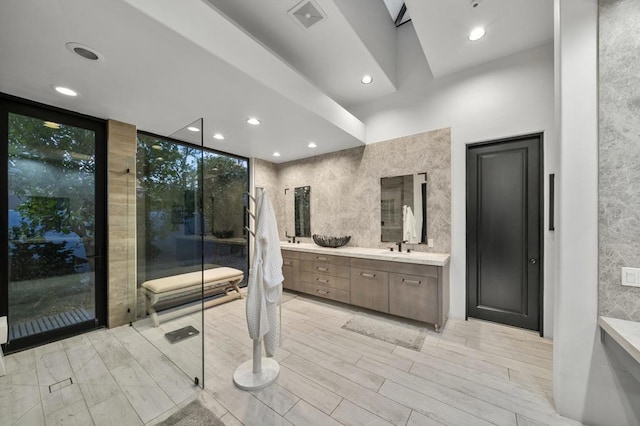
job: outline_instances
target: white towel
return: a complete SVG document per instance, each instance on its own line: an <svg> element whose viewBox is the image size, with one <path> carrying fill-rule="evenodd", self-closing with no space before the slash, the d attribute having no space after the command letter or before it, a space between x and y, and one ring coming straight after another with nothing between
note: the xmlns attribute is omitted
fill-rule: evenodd
<svg viewBox="0 0 640 426"><path fill-rule="evenodd" d="M252 271L249 278L248 287L246 316L250 337L254 340L264 339L266 355L270 357L274 355L277 341L277 302L282 292L282 282L284 278L282 272L282 259L277 224L273 208L265 191L261 191L256 198L256 220L255 243Z"/></svg>
<svg viewBox="0 0 640 426"><path fill-rule="evenodd" d="M416 220L412 211L411 207L404 205L403 208L403 241L413 244L419 243L419 238L417 234L416 225Z"/></svg>

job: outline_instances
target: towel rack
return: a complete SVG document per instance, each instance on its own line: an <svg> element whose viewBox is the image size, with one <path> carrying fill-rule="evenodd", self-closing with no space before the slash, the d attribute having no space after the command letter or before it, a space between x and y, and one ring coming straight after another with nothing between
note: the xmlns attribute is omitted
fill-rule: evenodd
<svg viewBox="0 0 640 426"><path fill-rule="evenodd" d="M253 340L253 359L245 362L238 366L234 372L233 379L235 385L242 390L257 390L265 388L276 380L279 374L280 368L278 362L271 358L263 358L262 353L263 339ZM256 215L251 212L249 206L245 207L248 214L256 221ZM244 226L244 229L248 231L254 238L255 245L255 232L251 230L249 226ZM245 194L255 203L257 203L257 198L246 192ZM256 190L264 191L264 188L256 187Z"/></svg>
<svg viewBox="0 0 640 426"><path fill-rule="evenodd" d="M243 196L244 195L245 195L249 198L248 199L256 203L256 199L252 194L248 192L244 192ZM255 214L251 212L251 211L248 205L245 209L249 216L256 220L256 218ZM255 232L251 230L249 226L244 226L244 229L253 236L255 237ZM260 187L256 187L256 190L264 190L264 188Z"/></svg>

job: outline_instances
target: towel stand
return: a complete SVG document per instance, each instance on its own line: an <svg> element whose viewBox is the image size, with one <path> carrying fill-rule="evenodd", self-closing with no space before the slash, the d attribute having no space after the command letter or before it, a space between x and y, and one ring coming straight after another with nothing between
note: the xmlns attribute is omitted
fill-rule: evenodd
<svg viewBox="0 0 640 426"><path fill-rule="evenodd" d="M240 389L249 391L262 389L268 386L276 380L279 374L280 368L278 362L273 359L262 356L263 339L253 340L253 358L243 363L236 368L233 377L234 384ZM248 226L243 227L254 237L253 245L255 243L255 232L251 230ZM255 204L257 199L249 193L245 193ZM256 221L256 217L247 206L247 211L252 218ZM257 190L265 190L262 188L256 187Z"/></svg>

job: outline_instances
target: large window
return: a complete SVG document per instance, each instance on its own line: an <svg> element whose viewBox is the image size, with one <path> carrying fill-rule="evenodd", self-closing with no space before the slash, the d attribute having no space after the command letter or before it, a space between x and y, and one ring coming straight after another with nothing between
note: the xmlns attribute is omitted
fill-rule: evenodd
<svg viewBox="0 0 640 426"><path fill-rule="evenodd" d="M1 105L0 117L5 160L3 164L6 187L2 187L6 216L3 263L2 290L6 297L0 298L0 314L9 316L9 349L14 350L105 323L105 279L103 267L104 239L104 166L105 142L104 123L48 109L5 100Z"/></svg>
<svg viewBox="0 0 640 426"><path fill-rule="evenodd" d="M242 194L248 190L248 160L186 144L170 139L139 132L138 137L137 170L137 225L138 287L147 280L223 266L230 266L248 273L247 242L244 229L246 218ZM144 309L139 309L140 314L144 314Z"/></svg>

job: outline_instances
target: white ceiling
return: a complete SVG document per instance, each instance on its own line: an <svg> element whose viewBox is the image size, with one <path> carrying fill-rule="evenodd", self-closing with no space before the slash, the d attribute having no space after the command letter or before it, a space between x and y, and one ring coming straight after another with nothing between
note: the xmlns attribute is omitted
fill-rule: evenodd
<svg viewBox="0 0 640 426"><path fill-rule="evenodd" d="M287 13L301 0L269 0L268 5L262 0L206 0L280 57L314 82L324 92L339 103L346 106L368 101L395 92L396 88L396 53L395 27L382 1L378 0L313 0L327 16L306 30ZM371 75L377 84L367 86L359 82L365 74ZM375 32L376 40L368 35L367 30ZM357 24L364 21L366 25L361 26Z"/></svg>
<svg viewBox="0 0 640 426"><path fill-rule="evenodd" d="M525 50L552 40L553 36L553 0L473 0L479 4L476 8L471 6L472 0L406 0L406 4L411 13L413 24L433 75L437 78ZM487 33L482 39L472 42L468 40L469 32L476 27L484 27Z"/></svg>
<svg viewBox="0 0 640 426"><path fill-rule="evenodd" d="M286 12L297 4L297 0L185 0L178 2L171 0L18 0L0 2L0 92L103 118L109 118L136 124L139 129L167 136L202 116L204 120L204 141L207 146L240 155L257 157L282 162L360 145L366 142L366 126L347 109L394 92L404 82L396 81L396 53L398 47L394 23L382 0L315 0L328 17L305 31ZM466 0L411 0L406 2L417 34L433 74L438 77L532 47L552 38L552 0L483 0L480 7L472 10ZM78 42L94 48L105 57L93 63L67 51L66 42ZM478 23L487 24L487 36L473 46L466 38L469 28ZM63 97L50 89L53 84L70 86L80 93L76 98ZM359 80L366 71L375 77L372 85L362 85ZM263 123L259 126L248 126L244 119L256 115ZM212 139L214 131L225 134L224 142ZM314 151L305 146L312 140L319 146ZM270 156L275 150L283 155L277 158Z"/></svg>

